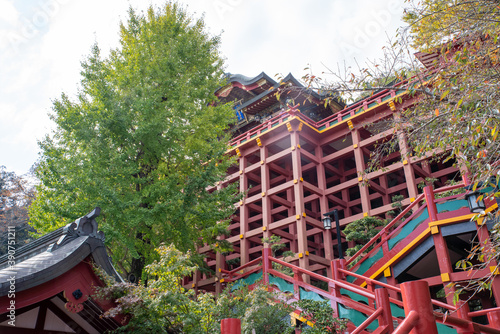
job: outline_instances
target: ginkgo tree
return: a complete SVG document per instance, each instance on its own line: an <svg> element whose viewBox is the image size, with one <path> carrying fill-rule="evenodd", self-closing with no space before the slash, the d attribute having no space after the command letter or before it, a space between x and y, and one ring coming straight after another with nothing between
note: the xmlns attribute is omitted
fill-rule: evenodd
<svg viewBox="0 0 500 334"><path fill-rule="evenodd" d="M41 153L36 173L40 180L37 197L30 209L31 221L38 231L43 233L64 225L96 206L103 208L100 229L104 231L108 248L122 273L141 277L143 267L157 257L153 249L163 242L174 244L181 251L193 250L199 245L208 243L222 249L226 244L216 241L219 236L227 232L227 219L233 212L237 194L236 185L218 188L214 191L206 191L223 179L228 168L234 162L226 153L228 146L228 128L236 118L231 106L219 104L213 92L224 83L223 62L219 53L220 37L209 35L202 19L195 19L178 3L169 1L159 8L150 7L146 12L139 13L130 8L128 20L120 26L120 45L106 57L101 56L99 46L94 45L90 55L82 63L80 90L75 99L63 94L54 102L51 116L56 125L55 131L40 142Z"/></svg>

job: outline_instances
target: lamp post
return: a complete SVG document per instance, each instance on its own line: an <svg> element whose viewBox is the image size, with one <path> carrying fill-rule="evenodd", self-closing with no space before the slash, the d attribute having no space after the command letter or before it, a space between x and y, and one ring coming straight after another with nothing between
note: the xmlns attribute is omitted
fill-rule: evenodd
<svg viewBox="0 0 500 334"><path fill-rule="evenodd" d="M333 214L336 224L336 230L338 247L339 259L343 259L344 258L343 253L341 241L340 228L339 220L338 215L338 211L339 210L335 209L333 211L326 213L322 214L324 216L322 220L323 222L324 228L328 230L331 229L331 225L332 221L331 217Z"/></svg>

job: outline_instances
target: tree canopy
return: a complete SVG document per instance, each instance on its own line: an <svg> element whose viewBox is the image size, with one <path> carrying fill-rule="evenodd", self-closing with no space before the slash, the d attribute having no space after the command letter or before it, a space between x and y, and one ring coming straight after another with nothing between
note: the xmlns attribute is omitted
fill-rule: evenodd
<svg viewBox="0 0 500 334"><path fill-rule="evenodd" d="M500 130L499 79L498 38L500 34L500 9L496 0L455 1L433 0L406 0L403 20L408 24L401 28L396 36L391 39L389 45L383 48L384 56L378 61L369 62L358 69L346 68L328 71L322 78L309 74L305 76L308 84L324 91L337 91L348 101L354 101L361 96L368 96L381 89L391 88L395 83L408 80L413 83L406 85L410 96L419 97L413 106L398 109L399 115L392 126L407 135L412 155L419 156L433 152L443 159L452 159L459 168L469 171L469 175L474 181L487 180L498 166L500 143L498 136ZM380 146L382 152L399 150L396 139ZM377 160L372 158L372 169L378 169Z"/></svg>
<svg viewBox="0 0 500 334"><path fill-rule="evenodd" d="M8 237L9 239L8 229L12 228L9 232L11 232L10 237L14 236L16 241L17 246L24 245L33 239L30 233L34 233L34 229L29 225L28 208L35 196L35 192L33 187L26 178L15 174L17 173L7 171L4 166L0 166L0 233L0 255L7 253L8 247Z"/></svg>
<svg viewBox="0 0 500 334"><path fill-rule="evenodd" d="M82 63L80 90L75 100L64 94L54 102L51 116L57 127L55 131L40 142L41 154L36 173L41 182L37 189L37 197L30 209L32 224L42 233L58 228L98 205L103 209L103 217L100 229L104 231L109 249L124 274L132 272L140 276L144 265L155 258L154 248L162 242L172 243L182 252L204 243L215 245L216 238L227 231L227 219L232 213L237 189L233 186L221 187L214 191L206 190L222 180L228 167L234 162L226 153L228 140L227 130L235 117L231 106L218 104L213 92L223 83L223 62L219 54L219 37L208 34L202 19L194 19L176 2L167 2L160 8L151 7L143 14L130 9L128 19L120 28L120 46L112 51L108 57L102 57L98 46L94 44L90 55Z"/></svg>
<svg viewBox="0 0 500 334"><path fill-rule="evenodd" d="M418 104L403 114L405 127L414 150L419 154L432 149L449 150L449 157L454 159L469 170L470 175L478 179L487 179L498 165L499 149L498 131L500 131L500 112L498 84L499 84L498 39L500 32L500 9L497 1L486 0L468 1L459 0L455 1L428 0L423 2L409 1L410 5L404 18L410 28L409 43L421 53L432 53L437 56L433 65L438 71L427 77L427 92Z"/></svg>

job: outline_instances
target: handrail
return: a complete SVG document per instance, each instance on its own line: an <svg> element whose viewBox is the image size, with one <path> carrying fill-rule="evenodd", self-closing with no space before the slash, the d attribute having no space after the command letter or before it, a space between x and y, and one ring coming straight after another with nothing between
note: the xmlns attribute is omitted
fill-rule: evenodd
<svg viewBox="0 0 500 334"><path fill-rule="evenodd" d="M472 324L475 330L474 333L498 334L500 334L500 329L496 329L485 325L474 323L472 321L458 318L450 316L446 316L438 312L434 312L434 315L437 321L443 324L455 326L455 327L466 328L466 329L470 328Z"/></svg>
<svg viewBox="0 0 500 334"><path fill-rule="evenodd" d="M302 274L306 274L313 278L324 281L324 282L331 283L339 287L358 294L364 297L373 299L375 298L374 294L365 289L361 288L356 288L344 282L341 282L324 276L299 267L293 265L284 261L271 257L269 257L269 261L270 260L274 262L285 266L295 270Z"/></svg>
<svg viewBox="0 0 500 334"><path fill-rule="evenodd" d="M358 278L363 280L368 283L380 286L391 290L396 292L401 293L401 289L395 286L390 285L361 275L357 274L345 269L339 268L338 271L344 274ZM457 307L448 304L434 299L431 299L432 304L439 307L446 309L453 312L457 310ZM398 306L402 306L402 301L396 299L392 302L397 301ZM490 310L492 309L487 309Z"/></svg>
<svg viewBox="0 0 500 334"><path fill-rule="evenodd" d="M378 317L383 313L384 309L382 308L377 308L374 313L371 315L361 324L353 331L352 330L351 334L358 334L362 332L364 330Z"/></svg>
<svg viewBox="0 0 500 334"><path fill-rule="evenodd" d="M347 303L351 307L368 315L367 319L359 326L356 329L354 333L359 333L365 329L372 321L387 311L383 305L378 306L379 302L377 300L377 309L374 308L372 303L378 298L374 292L381 290L372 291L360 287L346 281L329 278L265 254L270 254L264 250L262 256L242 266L231 271L223 270L220 272L230 275L260 261L263 261L258 268L254 268L251 273L262 268L265 276L271 274L284 279L294 285L294 290L300 287L314 291L318 293L326 298L336 302ZM488 326L477 324L468 319L464 319L442 314L441 312L434 312L435 321L458 328L474 328L474 333L496 334L500 334L500 330ZM270 265L273 262L292 269L295 275L300 274L304 274L321 281L327 282L329 287L336 290L325 291L302 281L301 278L288 276L276 270L272 269ZM389 313L386 315L401 323L393 333L408 333L418 319L418 315L414 311L410 311L403 321L394 317ZM342 274L355 276L373 284L401 293L402 292L400 288L376 281L358 274L353 273L338 267L338 272ZM368 298L370 305L365 305L346 297L337 294L340 289L344 289L363 297ZM488 314L490 312L500 312L500 307L468 313L469 317ZM457 308L442 302L430 299L432 304L455 312ZM389 298L389 302L401 306L402 302L397 299ZM241 278L250 274L250 271L239 276ZM268 266L264 265L267 260ZM381 331L387 331L387 328Z"/></svg>
<svg viewBox="0 0 500 334"><path fill-rule="evenodd" d="M476 311L470 312L467 314L471 317L476 317L480 316L485 315L490 312L495 311L496 311L500 312L500 307L495 307L497 308L488 308L490 309Z"/></svg>
<svg viewBox="0 0 500 334"><path fill-rule="evenodd" d="M412 310L408 314L403 321L396 329L393 333L396 334L408 334L411 330L415 326L419 319L419 315L416 311Z"/></svg>
<svg viewBox="0 0 500 334"><path fill-rule="evenodd" d="M220 269L221 274L222 273L225 273L231 275L233 275L239 271L255 264L262 260L262 256L261 256L257 258L253 260L252 260L245 264L237 268L230 271L224 269Z"/></svg>
<svg viewBox="0 0 500 334"><path fill-rule="evenodd" d="M388 229L392 227L408 213L417 203L424 198L424 194L420 194L414 202L413 202L406 208L387 225L375 236L348 260L346 263L348 265L351 263L359 256L369 247L385 234L386 234Z"/></svg>
<svg viewBox="0 0 500 334"><path fill-rule="evenodd" d="M364 252L368 248L372 245L378 240L383 240L378 245L378 247L374 247L367 255L355 264L358 268L365 259L369 258L369 255L374 253L376 248L377 249L383 245L383 241L388 240L400 229L412 220L411 216L396 228L387 235L386 234L389 229L390 229L397 223L412 209L421 201L425 198L424 194L421 194L386 226L375 236L357 252L346 262L347 265L351 264L357 257L361 256ZM464 187L466 185L462 182L455 185L445 186L434 190L434 194L445 192ZM415 215L426 207L427 203L423 203L425 204L416 212L412 216ZM440 199L441 202L447 199ZM384 240L384 235L386 236Z"/></svg>

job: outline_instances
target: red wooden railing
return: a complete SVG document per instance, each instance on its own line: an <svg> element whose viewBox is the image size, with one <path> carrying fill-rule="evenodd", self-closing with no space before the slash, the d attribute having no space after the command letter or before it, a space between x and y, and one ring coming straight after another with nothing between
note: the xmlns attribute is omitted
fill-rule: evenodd
<svg viewBox="0 0 500 334"><path fill-rule="evenodd" d="M333 278L326 277L270 256L270 249L264 247L262 256L232 271L221 270L225 282L234 282L262 269L264 283L269 285L269 274L293 284L294 290L294 299L300 299L300 288L314 292L331 302L335 312L339 314L336 305L340 304L366 314L367 318L361 325L356 328L351 324L351 333L357 334L363 332L374 320L378 319L380 327L376 330L376 334L395 333L407 333L422 321L427 321L421 315L415 314L405 297L406 293L403 289L356 274L346 269L346 261L338 259L333 261L331 266ZM490 326L479 324L459 317L438 312L433 312L433 322L438 322L456 328L460 332L473 333L500 334L500 307L465 314L469 317L481 315L488 315ZM430 299L429 290L420 288L418 292L418 299L422 293L426 293L431 305L445 309L450 314L459 314L457 307L435 300ZM340 289L346 290L368 299L369 305L363 304L341 294ZM390 303L404 308L406 315L404 320L392 316ZM323 290L307 283L305 277L328 283L329 291ZM369 288L365 289L345 280L348 275L364 280ZM291 277L272 268L272 262L291 269L295 275ZM392 290L404 299L389 297L388 290ZM427 286L426 281L415 281L402 284L423 283ZM400 324L394 332L393 322ZM237 273L249 268L247 272L239 274ZM429 334L430 332L417 332L416 333Z"/></svg>
<svg viewBox="0 0 500 334"><path fill-rule="evenodd" d="M383 252L383 244L385 243L400 232L400 230L414 218L419 216L424 209L428 209L427 201L424 201L425 197L425 193L421 194L408 206L376 235L347 261L347 266L352 263L365 252L371 246L375 247L371 250L356 263L351 269L355 270L368 258L378 252L381 247ZM459 184L442 187L433 191L433 194L441 193L464 187L464 183L459 183ZM418 205L423 205L403 221L401 220L411 211ZM453 199L461 196L464 194L459 194L457 195L451 196L446 199L447 200ZM439 202L433 197L430 198L434 203Z"/></svg>

